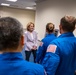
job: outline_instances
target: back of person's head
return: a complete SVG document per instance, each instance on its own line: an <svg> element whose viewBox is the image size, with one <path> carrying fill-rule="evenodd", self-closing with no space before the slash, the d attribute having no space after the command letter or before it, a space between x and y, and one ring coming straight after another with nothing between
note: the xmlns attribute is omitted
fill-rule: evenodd
<svg viewBox="0 0 76 75"><path fill-rule="evenodd" d="M46 31L49 33L52 33L54 30L54 24L52 23L47 23L46 27Z"/></svg>
<svg viewBox="0 0 76 75"><path fill-rule="evenodd" d="M61 19L60 24L61 25L63 30L69 32L73 32L75 30L76 18L72 16L65 16Z"/></svg>
<svg viewBox="0 0 76 75"><path fill-rule="evenodd" d="M4 18L0 18L0 51L4 51L8 49L11 49L9 50L13 49L17 49L17 48L19 45L20 40L22 35L23 35L23 28L19 21L13 18L9 17L2 17Z"/></svg>

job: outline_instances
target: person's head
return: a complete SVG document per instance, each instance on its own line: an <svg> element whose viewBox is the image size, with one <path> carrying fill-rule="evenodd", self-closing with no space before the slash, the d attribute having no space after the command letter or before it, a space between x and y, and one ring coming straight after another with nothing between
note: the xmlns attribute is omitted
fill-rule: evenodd
<svg viewBox="0 0 76 75"><path fill-rule="evenodd" d="M27 24L27 31L32 32L33 31L35 26L34 23L30 22Z"/></svg>
<svg viewBox="0 0 76 75"><path fill-rule="evenodd" d="M54 24L52 23L47 23L46 28L46 32L49 33L49 34L54 32Z"/></svg>
<svg viewBox="0 0 76 75"><path fill-rule="evenodd" d="M60 24L59 29L60 27L60 32L61 34L67 32L73 32L75 30L76 18L72 16L65 16L61 18Z"/></svg>
<svg viewBox="0 0 76 75"><path fill-rule="evenodd" d="M24 39L23 38L23 28L20 22L17 20L13 18L9 17L2 17L4 18L0 18L0 52L16 52L18 50L19 52L22 48Z"/></svg>

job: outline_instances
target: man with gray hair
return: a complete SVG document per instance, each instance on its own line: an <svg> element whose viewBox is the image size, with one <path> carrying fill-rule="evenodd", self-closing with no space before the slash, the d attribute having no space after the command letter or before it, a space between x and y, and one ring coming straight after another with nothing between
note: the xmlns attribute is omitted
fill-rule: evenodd
<svg viewBox="0 0 76 75"><path fill-rule="evenodd" d="M61 19L59 27L61 35L55 40L51 42L47 49L46 54L42 63L42 64L44 67L47 74L48 75L74 75L76 67L76 38L73 33L73 32L75 29L76 21L75 17L71 16L65 16L62 18Z"/></svg>
<svg viewBox="0 0 76 75"><path fill-rule="evenodd" d="M23 29L22 24L21 26L20 22L13 18L9 17L3 17L5 18L0 18L0 75L44 75L44 70L42 66L37 64L31 63L24 60L23 59L21 52L22 49L24 44Z"/></svg>

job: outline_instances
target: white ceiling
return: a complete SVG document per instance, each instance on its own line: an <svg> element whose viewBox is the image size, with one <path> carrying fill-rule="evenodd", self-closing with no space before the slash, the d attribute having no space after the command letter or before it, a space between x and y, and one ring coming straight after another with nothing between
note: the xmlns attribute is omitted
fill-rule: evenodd
<svg viewBox="0 0 76 75"><path fill-rule="evenodd" d="M37 9L36 8L36 1L43 1L41 0L17 0L17 2L12 2L5 0L0 0L0 6L1 4L1 3L5 3L10 4L10 7L19 8L25 9L27 7L33 7L32 11L33 10Z"/></svg>

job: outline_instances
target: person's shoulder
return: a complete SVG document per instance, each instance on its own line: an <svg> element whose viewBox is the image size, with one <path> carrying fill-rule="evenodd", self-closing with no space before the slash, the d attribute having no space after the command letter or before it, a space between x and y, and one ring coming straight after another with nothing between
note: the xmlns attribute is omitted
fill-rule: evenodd
<svg viewBox="0 0 76 75"><path fill-rule="evenodd" d="M43 42L45 44L48 42L50 42L50 38L46 37L45 37L40 41Z"/></svg>
<svg viewBox="0 0 76 75"><path fill-rule="evenodd" d="M45 37L41 40L44 42L49 41L49 39L52 39L48 37L48 36L46 37Z"/></svg>
<svg viewBox="0 0 76 75"><path fill-rule="evenodd" d="M38 75L44 75L44 70L43 66L42 66L38 64L33 63L29 63L30 67L30 70L34 73Z"/></svg>
<svg viewBox="0 0 76 75"><path fill-rule="evenodd" d="M47 38L45 36L41 41L41 42L45 42Z"/></svg>
<svg viewBox="0 0 76 75"><path fill-rule="evenodd" d="M23 32L26 34L27 34L27 31Z"/></svg>
<svg viewBox="0 0 76 75"><path fill-rule="evenodd" d="M50 44L58 45L61 44L64 40L65 39L61 38L58 37L56 38L52 41L51 40Z"/></svg>
<svg viewBox="0 0 76 75"><path fill-rule="evenodd" d="M28 72L31 72L35 75L40 75L40 74L44 75L44 69L42 65L41 67L41 65L30 62L27 62L26 60L25 67L27 67Z"/></svg>
<svg viewBox="0 0 76 75"><path fill-rule="evenodd" d="M25 31L24 34L27 35L28 33L28 31Z"/></svg>
<svg viewBox="0 0 76 75"><path fill-rule="evenodd" d="M52 39L56 39L57 37L53 34L47 34L47 36L43 38L45 39L43 40L46 40L49 39L47 40Z"/></svg>
<svg viewBox="0 0 76 75"><path fill-rule="evenodd" d="M29 62L28 64L30 65L30 69L33 69L37 71L38 70L43 70L43 66L42 65Z"/></svg>
<svg viewBox="0 0 76 75"><path fill-rule="evenodd" d="M54 35L56 34L51 33L53 34L50 34L50 36L46 37L51 40L58 38Z"/></svg>
<svg viewBox="0 0 76 75"><path fill-rule="evenodd" d="M38 34L34 29L33 33Z"/></svg>

